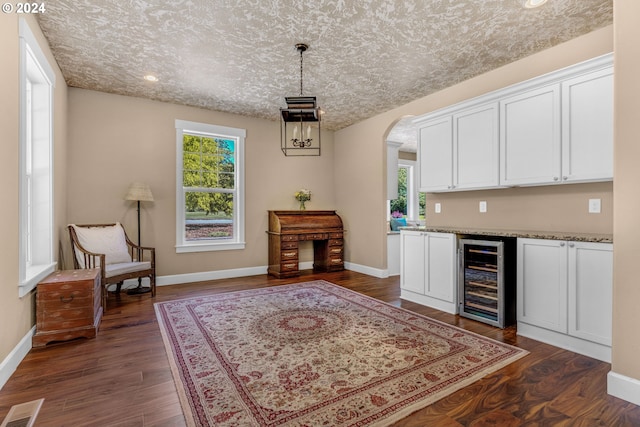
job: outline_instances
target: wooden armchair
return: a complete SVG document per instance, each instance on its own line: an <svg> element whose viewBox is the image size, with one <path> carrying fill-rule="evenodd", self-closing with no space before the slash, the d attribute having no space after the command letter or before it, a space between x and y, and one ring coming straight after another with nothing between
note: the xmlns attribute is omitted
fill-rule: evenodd
<svg viewBox="0 0 640 427"><path fill-rule="evenodd" d="M109 224L92 224L82 225L72 224L68 226L73 254L74 269L99 268L101 273L102 295L103 310L106 311L109 285L117 285L116 292L120 292L124 280L135 278L141 279L145 277L149 277L152 296L156 295L155 248L138 246L129 240L123 227L119 222Z"/></svg>

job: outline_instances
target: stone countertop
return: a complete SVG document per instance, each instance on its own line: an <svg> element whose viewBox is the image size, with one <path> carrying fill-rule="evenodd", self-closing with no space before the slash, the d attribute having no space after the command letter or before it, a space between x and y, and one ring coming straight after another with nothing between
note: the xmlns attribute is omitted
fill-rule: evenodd
<svg viewBox="0 0 640 427"><path fill-rule="evenodd" d="M449 233L461 235L475 235L488 236L513 237L558 240L562 240L586 242L613 243L613 234L607 234L576 233L566 232L540 231L497 230L495 229L478 229L458 227L430 226L425 226L413 227L402 227L401 230L434 232Z"/></svg>

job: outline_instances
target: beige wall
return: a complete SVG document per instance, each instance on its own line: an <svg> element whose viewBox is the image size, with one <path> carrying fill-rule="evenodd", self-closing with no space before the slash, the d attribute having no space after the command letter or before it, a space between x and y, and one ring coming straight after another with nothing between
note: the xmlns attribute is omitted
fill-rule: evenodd
<svg viewBox="0 0 640 427"><path fill-rule="evenodd" d="M385 208L384 191L386 168L386 154L384 136L398 119L410 115L421 115L606 53L613 51L613 27L609 26L476 77L339 131L335 135L336 165L336 201L341 210L348 213L350 221L346 247L347 259L354 263L382 269L386 266ZM455 225L469 227L507 228L575 231L612 233L612 195L611 184L575 184L558 187L545 187L458 193L428 196L428 223L435 225ZM586 200L593 197L602 198L603 214L586 215ZM478 200L488 200L489 211L481 217L478 213ZM443 203L443 214L431 215L435 200Z"/></svg>
<svg viewBox="0 0 640 427"><path fill-rule="evenodd" d="M604 183L576 184L479 191L470 191L454 193L427 194L427 221L429 225L440 226L468 226L483 228L508 230L551 231L606 234L611 234L613 226L613 203L612 182ZM593 198L601 199L601 214L588 213L588 200ZM487 201L487 213L479 213L479 201ZM434 203L441 203L441 213L435 214Z"/></svg>
<svg viewBox="0 0 640 427"><path fill-rule="evenodd" d="M640 59L640 28L637 23L640 12L640 2L633 0L616 0L614 4L615 48L614 66L615 110L614 194L614 251L613 340L612 371L622 375L640 380L640 311L637 306L640 299L640 283L638 277L638 265L640 258L640 159Z"/></svg>
<svg viewBox="0 0 640 427"><path fill-rule="evenodd" d="M34 299L34 292L22 298L18 298L18 262L19 242L18 225L19 221L17 180L19 175L18 159L19 143L19 52L18 14L1 14L0 19L0 105L0 127L2 134L2 147L3 153L0 157L0 180L6 184L2 191L2 206L0 217L0 291L0 363L8 355L35 324ZM66 220L65 190L66 176L66 112L67 108L66 85L35 20L32 16L24 15L56 74L56 87L54 95L54 226L55 232L54 241L58 241L59 231Z"/></svg>
<svg viewBox="0 0 640 427"><path fill-rule="evenodd" d="M268 265L267 224L267 210L299 209L293 193L301 188L311 189L313 199L307 203L307 209L336 209L333 187L333 132L323 132L322 157L285 157L280 149L280 130L278 122L216 112L195 108L80 89L70 88L69 96L68 217L70 223L122 222L134 240L137 233L136 204L122 200L129 185L133 180L149 183L155 199L153 203L141 203L142 243L156 248L158 276L162 276L262 266ZM185 120L246 129L245 155L246 167L246 248L242 250L175 254L176 146L175 119ZM301 261L312 260L312 252L310 246L303 252Z"/></svg>

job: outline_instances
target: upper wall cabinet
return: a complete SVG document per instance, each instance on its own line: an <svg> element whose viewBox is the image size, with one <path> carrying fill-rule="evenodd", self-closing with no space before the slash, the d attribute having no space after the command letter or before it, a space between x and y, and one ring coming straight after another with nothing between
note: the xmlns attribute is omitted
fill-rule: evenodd
<svg viewBox="0 0 640 427"><path fill-rule="evenodd" d="M501 155L500 180L501 184L506 186L540 184L551 183L560 179L561 158L560 153L561 142L560 113L560 85L551 85L512 96L500 102L500 120L501 126L500 141Z"/></svg>
<svg viewBox="0 0 640 427"><path fill-rule="evenodd" d="M490 103L445 116L427 123L420 130L418 150L421 168L420 189L427 192L478 189L495 187L499 184L498 151L498 112L497 103Z"/></svg>
<svg viewBox="0 0 640 427"><path fill-rule="evenodd" d="M586 181L597 181L613 179L613 68L611 67L564 81L562 87L562 180L567 182Z"/></svg>
<svg viewBox="0 0 640 427"><path fill-rule="evenodd" d="M419 130L418 157L420 164L420 192L434 192L597 181L613 180L613 74L612 55L609 54L425 115L414 122Z"/></svg>

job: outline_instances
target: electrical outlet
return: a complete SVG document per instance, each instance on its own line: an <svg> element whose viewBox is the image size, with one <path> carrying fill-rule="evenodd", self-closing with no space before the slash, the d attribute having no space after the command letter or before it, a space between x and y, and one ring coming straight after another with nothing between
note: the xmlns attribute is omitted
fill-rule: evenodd
<svg viewBox="0 0 640 427"><path fill-rule="evenodd" d="M435 211L435 213L441 213L441 203L435 203L434 207Z"/></svg>
<svg viewBox="0 0 640 427"><path fill-rule="evenodd" d="M482 213L486 213L487 211L487 202L485 201L480 201L479 204L479 212Z"/></svg>
<svg viewBox="0 0 640 427"><path fill-rule="evenodd" d="M588 212L591 213L601 213L601 199L589 199L588 208Z"/></svg>

